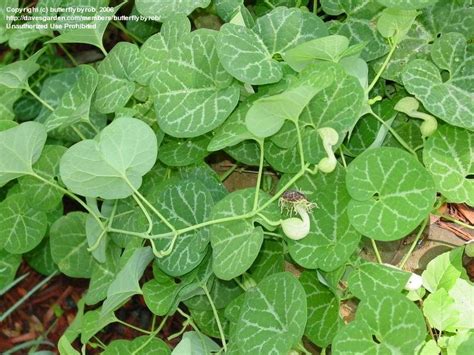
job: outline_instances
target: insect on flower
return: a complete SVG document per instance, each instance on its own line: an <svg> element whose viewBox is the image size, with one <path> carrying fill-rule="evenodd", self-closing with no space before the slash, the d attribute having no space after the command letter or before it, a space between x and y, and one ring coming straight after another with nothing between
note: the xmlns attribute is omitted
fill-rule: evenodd
<svg viewBox="0 0 474 355"><path fill-rule="evenodd" d="M315 204L309 201L303 193L297 190L287 190L281 195L279 202L282 212L285 208L291 216L294 212L301 218L293 217L287 218L281 222L281 226L286 236L294 240L299 240L307 236L310 230L310 219L308 212L316 206Z"/></svg>
<svg viewBox="0 0 474 355"><path fill-rule="evenodd" d="M316 207L316 204L309 201L303 192L293 189L285 191L282 195L279 200L279 204L282 212L286 209L291 216L296 210L296 207L300 206L307 211L309 211Z"/></svg>

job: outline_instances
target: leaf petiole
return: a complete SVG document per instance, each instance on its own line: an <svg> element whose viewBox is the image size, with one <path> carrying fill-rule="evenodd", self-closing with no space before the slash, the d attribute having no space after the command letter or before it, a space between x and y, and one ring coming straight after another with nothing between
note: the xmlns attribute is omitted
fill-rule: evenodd
<svg viewBox="0 0 474 355"><path fill-rule="evenodd" d="M227 346L224 331L218 314L217 310L206 285L205 284L200 288L202 288L211 306L218 328L222 344L224 349L224 353L227 352Z"/></svg>

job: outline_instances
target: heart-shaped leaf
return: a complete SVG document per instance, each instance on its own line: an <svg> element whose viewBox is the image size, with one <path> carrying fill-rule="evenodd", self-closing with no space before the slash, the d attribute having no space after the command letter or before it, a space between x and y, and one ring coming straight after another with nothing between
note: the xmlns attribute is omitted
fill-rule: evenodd
<svg viewBox="0 0 474 355"><path fill-rule="evenodd" d="M357 308L356 319L341 329L336 336L332 345L332 351L337 354L348 353L388 353L410 354L415 353L415 349L423 342L427 334L423 316L419 308L404 296L393 293L371 295L360 303Z"/></svg>
<svg viewBox="0 0 474 355"><path fill-rule="evenodd" d="M375 240L387 241L400 239L412 231L423 219L427 217L435 201L436 193L433 180L430 175L425 169L412 155L398 148L383 147L369 150L358 156L349 166L347 171L346 182L347 189L352 198L348 207L348 213L351 224L361 233Z"/></svg>
<svg viewBox="0 0 474 355"><path fill-rule="evenodd" d="M161 0L137 0L136 3L137 10L143 15L156 17L158 21L164 20L174 15L179 14L188 15L197 8L206 8L210 4L210 0L179 0L175 1Z"/></svg>
<svg viewBox="0 0 474 355"><path fill-rule="evenodd" d="M151 84L152 93L154 98L158 122L163 131L170 135L177 137L195 137L206 133L220 125L230 114L237 104L240 92L238 86L234 83L231 77L220 64L216 51L216 42L217 32L205 29L201 29L191 33L184 37L179 45L171 50L169 56L160 68Z"/></svg>
<svg viewBox="0 0 474 355"><path fill-rule="evenodd" d="M315 203L316 207L311 211L310 216L311 225L309 234L304 238L298 241L288 240L288 245L290 254L296 263L306 268L317 268L327 271L332 271L344 264L356 249L360 240L360 235L349 222L347 211L350 198L345 185L345 170L339 165L335 171L329 174L318 174L314 176L305 176L296 183L295 187L306 195L310 202Z"/></svg>
<svg viewBox="0 0 474 355"><path fill-rule="evenodd" d="M154 257L150 247L143 247L135 250L123 268L119 271L107 290L107 297L102 306L100 314L101 318L105 318L132 296L136 294L141 294L142 292L139 283L145 269Z"/></svg>
<svg viewBox="0 0 474 355"><path fill-rule="evenodd" d="M305 334L312 342L321 347L326 347L331 344L332 340L343 323L339 315L339 300L328 288L319 282L315 273L306 271L301 274L299 279L304 289L307 296L308 316L308 320L306 325Z"/></svg>
<svg viewBox="0 0 474 355"><path fill-rule="evenodd" d="M474 83L473 74L473 57L467 52L467 41L461 33L450 33L444 35L432 45L431 56L435 64L421 59L410 62L402 75L403 82L407 91L415 95L423 104L426 109L436 116L453 125L474 130L474 123L472 119L474 112L473 88ZM448 80L443 80L439 70L446 70L449 74Z"/></svg>
<svg viewBox="0 0 474 355"><path fill-rule="evenodd" d="M446 197L449 202L453 202L460 203L465 202L469 205L474 205L474 181L468 177L474 173L474 163L472 158L474 155L474 133L458 128L447 125L443 125L427 140L423 155L423 160L427 168L433 176L437 189Z"/></svg>
<svg viewBox="0 0 474 355"><path fill-rule="evenodd" d="M37 246L45 235L47 227L47 217L45 213L30 206L26 195L14 194L0 204L0 246L4 248L7 252L15 254L21 254L29 251Z"/></svg>
<svg viewBox="0 0 474 355"><path fill-rule="evenodd" d="M115 120L100 133L95 140L84 140L70 147L62 157L60 165L61 178L70 190L81 195L89 197L101 197L107 199L125 198L131 195L133 191L139 188L142 182L142 176L152 168L156 160L157 154L157 142L155 134L151 128L142 121L132 118L121 117Z"/></svg>
<svg viewBox="0 0 474 355"><path fill-rule="evenodd" d="M292 274L285 272L272 275L263 280L254 288L247 291L236 329L235 339L241 352L248 353L268 354L272 353L279 354L285 354L300 341L304 331L307 315L306 294L301 284Z"/></svg>
<svg viewBox="0 0 474 355"><path fill-rule="evenodd" d="M215 224L210 227L211 244L213 251L213 270L217 277L225 280L229 280L242 274L252 265L259 253L263 240L263 231L261 227L254 226L254 222L258 220L258 216L253 218L237 220ZM230 194L216 204L213 208L212 219L226 218L226 217L245 214L251 212L253 208L255 189L243 189ZM279 220L279 213L278 209L274 204L262 212L267 218L274 221ZM269 195L260 192L259 197L259 205L262 205L269 200Z"/></svg>
<svg viewBox="0 0 474 355"><path fill-rule="evenodd" d="M182 180L170 185L163 190L152 193L146 196L153 204L174 227L178 229L187 227L204 222L210 214L211 209L214 204L212 196L205 186L198 180ZM209 228L201 228L179 235L177 238L176 243L170 255L157 259L157 262L161 269L169 275L176 276L181 276L193 270L196 266L200 264L206 254L209 241ZM173 236L169 235L156 240L156 245L158 249L165 250L170 247L170 243L172 243ZM152 233L157 234L170 232L170 229L159 220L155 221Z"/></svg>
<svg viewBox="0 0 474 355"><path fill-rule="evenodd" d="M184 37L191 31L191 24L188 18L184 16L177 15L169 18L163 23L160 32L148 38L140 48L140 68L136 75L136 80L144 85L148 85L150 81L156 73L165 62L169 55L169 51L180 43L183 37Z"/></svg>
<svg viewBox="0 0 474 355"><path fill-rule="evenodd" d="M6 287L14 280L17 270L20 265L22 260L21 255L7 253L5 250L0 250L0 293Z"/></svg>
<svg viewBox="0 0 474 355"><path fill-rule="evenodd" d="M110 113L114 112L118 109L124 107L135 91L135 86L134 81L138 71L140 62L139 55L139 50L137 46L133 44L125 42L120 42L113 48L109 54L99 65L97 69L99 74L99 82L97 88L95 103L95 107L102 113Z"/></svg>
<svg viewBox="0 0 474 355"><path fill-rule="evenodd" d="M89 278L91 276L95 262L91 254L87 249L88 248L85 229L85 225L87 214L80 212L71 212L57 220L51 227L50 232L51 251L53 259L58 266L61 272L71 277Z"/></svg>
<svg viewBox="0 0 474 355"><path fill-rule="evenodd" d="M251 29L235 24L226 24L220 29L217 50L221 61L225 69L240 81L254 85L259 85L273 83L278 81L283 77L282 65L273 57L281 54L300 43L316 38L326 36L327 32L325 26L319 18L310 13L306 13L298 9L290 9L283 7L277 7L266 15L259 18L256 22L255 26Z"/></svg>
<svg viewBox="0 0 474 355"><path fill-rule="evenodd" d="M47 137L46 131L43 125L33 122L27 122L4 131L0 131L0 186L4 185L8 182L23 175L33 174L33 164L39 159Z"/></svg>
<svg viewBox="0 0 474 355"><path fill-rule="evenodd" d="M85 25L86 24L90 26L86 28L82 28L73 23L68 19L62 19L66 21L61 21L63 25L68 24L60 35L45 43L80 43L89 44L98 47L105 54L107 54L102 43L102 39L109 22L117 12L127 1L123 1L122 3L114 7L112 13L109 6L108 8L106 3L99 8L97 6L95 13L86 12L93 18L88 23L83 21L79 24ZM91 4L89 4L88 9L92 8ZM69 16L74 15L69 13ZM77 4L73 4L77 7Z"/></svg>
<svg viewBox="0 0 474 355"><path fill-rule="evenodd" d="M407 282L410 277L410 273L388 266L372 263L364 263L351 272L347 282L348 282L349 289L353 295L362 300L367 298L369 296L379 293L381 294L393 292L401 292L404 288Z"/></svg>

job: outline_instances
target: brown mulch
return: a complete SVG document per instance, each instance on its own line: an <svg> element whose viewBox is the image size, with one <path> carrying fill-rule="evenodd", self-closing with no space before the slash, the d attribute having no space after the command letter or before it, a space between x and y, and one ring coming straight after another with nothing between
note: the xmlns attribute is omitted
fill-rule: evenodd
<svg viewBox="0 0 474 355"><path fill-rule="evenodd" d="M50 280L45 286L34 294L0 325L0 353L5 352L20 344L36 340L41 340L45 343L41 345L35 350L48 350L58 354L57 345L58 340L75 318L77 310L77 304L88 287L88 280L70 278L63 275L58 275ZM12 306L32 288L44 279L44 276L36 272L24 262L16 275L30 274L23 281L0 298L0 315ZM150 329L153 315L146 306L141 296L135 296L126 304L115 313L118 318L128 323L143 329ZM108 326L97 336L103 343L107 344L116 339L132 339L143 334L120 324L115 323ZM170 342L165 339L169 336L177 332L182 328L183 318L178 314L168 320L159 336L171 346L175 346L180 338L174 339ZM92 354L100 353L99 349L88 348L87 353ZM14 353L17 354L27 354L31 346ZM79 349L79 343L75 342L76 349ZM162 320L158 317L156 325ZM95 308L88 306L86 310Z"/></svg>

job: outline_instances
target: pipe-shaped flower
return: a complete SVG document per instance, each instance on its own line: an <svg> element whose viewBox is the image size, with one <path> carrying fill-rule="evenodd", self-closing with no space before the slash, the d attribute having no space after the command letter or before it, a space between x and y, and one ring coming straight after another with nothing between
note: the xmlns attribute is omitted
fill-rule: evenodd
<svg viewBox="0 0 474 355"><path fill-rule="evenodd" d="M307 236L310 230L310 219L308 213L311 209L315 207L315 204L310 202L302 192L295 190L287 190L280 198L279 202L282 209L287 209L291 215L294 211L299 217L291 217L282 221L281 226L286 236L294 240L299 240Z"/></svg>
<svg viewBox="0 0 474 355"><path fill-rule="evenodd" d="M420 112L418 111L419 107L419 102L415 98L411 97L405 97L398 101L394 108L395 110L403 113L410 117L421 119L424 120L420 127L421 132L423 137L427 137L431 135L436 131L437 127L437 122L436 118L426 113Z"/></svg>
<svg viewBox="0 0 474 355"><path fill-rule="evenodd" d="M408 291L415 291L421 288L423 284L423 280L421 276L417 274L413 273L411 273L411 275L404 288Z"/></svg>
<svg viewBox="0 0 474 355"><path fill-rule="evenodd" d="M338 133L332 128L328 127L324 127L317 130L323 142L323 146L327 155L328 156L324 158L319 162L318 167L319 170L325 173L330 173L336 168L337 162L336 158L332 149L333 146L337 144L339 137Z"/></svg>
<svg viewBox="0 0 474 355"><path fill-rule="evenodd" d="M302 239L307 236L310 230L310 219L307 210L302 205L298 205L294 207L295 212L300 216L300 218L292 217L282 221L281 224L283 231L287 237L294 240L298 240Z"/></svg>

